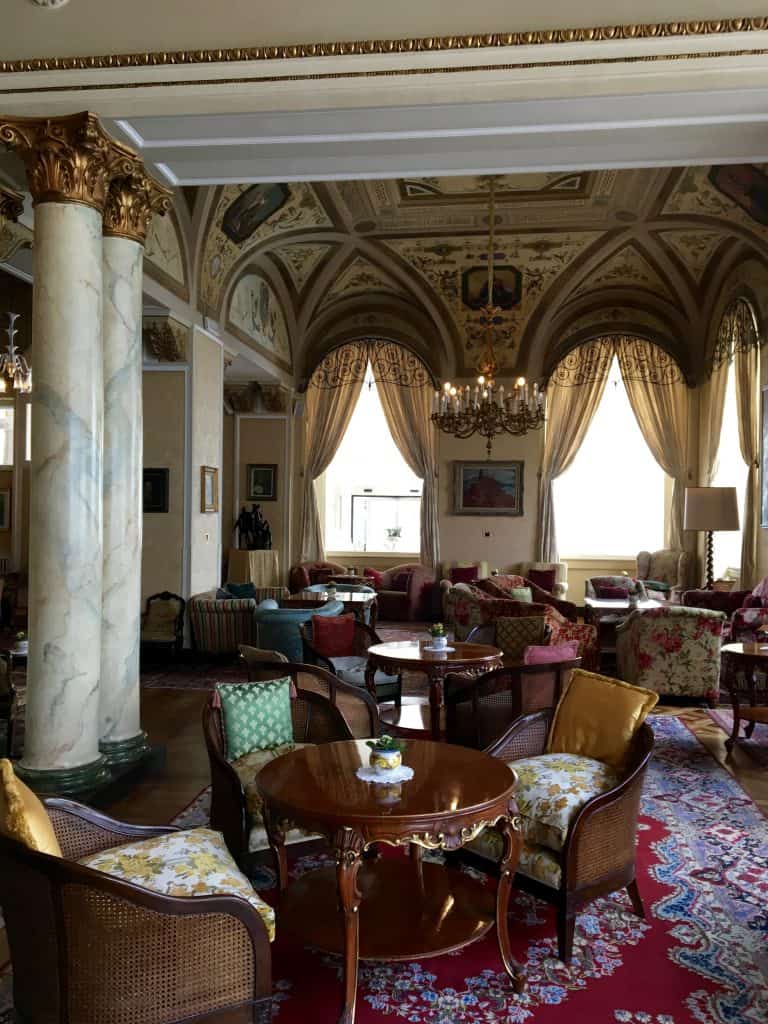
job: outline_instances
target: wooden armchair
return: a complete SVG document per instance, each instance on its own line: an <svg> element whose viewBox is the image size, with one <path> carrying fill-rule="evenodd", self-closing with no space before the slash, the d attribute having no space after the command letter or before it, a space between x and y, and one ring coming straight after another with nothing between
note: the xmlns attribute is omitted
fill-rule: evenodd
<svg viewBox="0 0 768 1024"><path fill-rule="evenodd" d="M572 669L580 666L580 658L572 661L547 664L507 666L489 671L478 676L471 676L461 673L449 673L444 679L444 699L446 710L446 738L448 742L479 749L486 749L502 736L517 719L532 711L555 708Z"/></svg>
<svg viewBox="0 0 768 1024"><path fill-rule="evenodd" d="M12 960L15 1014L26 1024L168 1024L224 1020L231 1024L271 1020L271 955L267 929L255 909L243 899L230 895L175 897L161 895L77 863L79 858L125 843L178 831L170 827L141 827L118 822L80 804L52 798L45 803L64 857L60 858L37 852L12 839L0 835L0 894Z"/></svg>
<svg viewBox="0 0 768 1024"><path fill-rule="evenodd" d="M356 620L354 626L352 645L343 655L330 658L318 652L313 643L312 620L299 626L303 649L303 658L306 663L316 664L332 673L347 684L358 687L366 687L365 673L368 647L382 642L374 628ZM377 670L373 688L368 691L377 702L394 701L396 707L400 709L402 701L402 675L393 676Z"/></svg>
<svg viewBox="0 0 768 1024"><path fill-rule="evenodd" d="M624 770L616 784L585 802L571 822L559 853L525 841L515 881L519 888L555 905L557 912L558 956L566 963L572 958L576 910L586 903L625 887L636 915L644 918L644 908L635 877L636 833L642 788L654 741L653 729L645 722L634 736ZM527 714L511 725L505 734L486 748L486 752L505 761L513 768L520 759L539 758L545 751L553 712L548 710ZM492 829L487 829L467 848L472 861L486 868L498 860L501 837Z"/></svg>
<svg viewBox="0 0 768 1024"><path fill-rule="evenodd" d="M143 650L164 650L170 653L178 653L183 645L183 634L186 603L182 597L167 590L147 597L145 610L142 616L141 629L141 646Z"/></svg>
<svg viewBox="0 0 768 1024"><path fill-rule="evenodd" d="M262 681L289 676L293 683L291 706L295 744L317 744L379 735L379 722L376 704L366 691L348 685L318 666L270 661L258 662L252 658L248 670L259 674ZM224 719L214 693L203 708L203 729L211 773L211 827L223 834L228 849L246 874L254 861L251 855L268 847L255 780L258 769L285 750L266 751L256 764L245 762L245 758L253 759L253 755L245 755L240 775L234 763L227 760ZM293 831L288 834L287 842L305 841L312 837Z"/></svg>

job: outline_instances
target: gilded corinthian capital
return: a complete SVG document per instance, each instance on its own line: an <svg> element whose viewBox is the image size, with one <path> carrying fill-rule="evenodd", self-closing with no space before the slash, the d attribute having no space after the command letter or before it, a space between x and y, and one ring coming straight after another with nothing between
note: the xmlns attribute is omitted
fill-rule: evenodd
<svg viewBox="0 0 768 1024"><path fill-rule="evenodd" d="M131 238L143 245L152 216L156 214L163 215L170 209L172 192L147 174L140 162L136 162L135 167L126 174L122 174L113 178L110 183L104 209L104 235Z"/></svg>
<svg viewBox="0 0 768 1024"><path fill-rule="evenodd" d="M103 128L97 116L89 111L53 118L0 118L0 143L17 152L26 164L29 188L35 204L48 202L85 204L102 211L111 178L137 163L137 158L133 151L112 139Z"/></svg>
<svg viewBox="0 0 768 1024"><path fill-rule="evenodd" d="M23 199L22 195L6 187L0 186L0 226L7 221L16 221L22 212L23 208Z"/></svg>

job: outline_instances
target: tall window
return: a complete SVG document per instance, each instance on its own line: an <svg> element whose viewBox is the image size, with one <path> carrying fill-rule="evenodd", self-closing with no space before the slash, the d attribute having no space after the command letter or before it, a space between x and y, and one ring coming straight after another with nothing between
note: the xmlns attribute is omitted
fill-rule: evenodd
<svg viewBox="0 0 768 1024"><path fill-rule="evenodd" d="M740 452L738 413L736 390L736 375L732 362L728 367L721 431L712 485L720 487L729 486L737 489L740 525L743 529L747 469ZM716 577L738 578L741 559L742 529L738 531L725 531L714 533L714 571Z"/></svg>
<svg viewBox="0 0 768 1024"><path fill-rule="evenodd" d="M603 395L582 445L568 470L555 479L553 489L558 550L564 558L599 556L634 558L639 550L654 550L664 547L665 474L653 457L639 429L620 374L618 360L614 356Z"/></svg>
<svg viewBox="0 0 768 1024"><path fill-rule="evenodd" d="M369 363L358 401L343 439L329 467L320 479L321 509L325 547L329 551L348 552L418 552L420 548L420 514L422 483L409 469L392 438Z"/></svg>
<svg viewBox="0 0 768 1024"><path fill-rule="evenodd" d="M0 466L9 466L13 465L14 459L14 406L12 401L0 402Z"/></svg>

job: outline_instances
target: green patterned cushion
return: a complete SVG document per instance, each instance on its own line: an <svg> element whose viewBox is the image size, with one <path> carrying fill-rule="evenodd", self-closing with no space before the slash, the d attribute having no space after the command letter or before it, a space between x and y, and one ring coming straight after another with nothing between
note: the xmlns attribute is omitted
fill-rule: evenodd
<svg viewBox="0 0 768 1024"><path fill-rule="evenodd" d="M293 730L290 701L290 677L285 677L264 682L217 684L216 689L221 702L228 760L233 761L245 754L257 750L266 750L293 743Z"/></svg>
<svg viewBox="0 0 768 1024"><path fill-rule="evenodd" d="M546 619L542 616L522 616L520 617L500 617L495 620L496 630L496 643L502 650L508 659L522 662L525 648L531 645L540 645L544 643L546 638Z"/></svg>
<svg viewBox="0 0 768 1024"><path fill-rule="evenodd" d="M510 599L525 603L532 603L533 599L531 587L513 587L507 592Z"/></svg>

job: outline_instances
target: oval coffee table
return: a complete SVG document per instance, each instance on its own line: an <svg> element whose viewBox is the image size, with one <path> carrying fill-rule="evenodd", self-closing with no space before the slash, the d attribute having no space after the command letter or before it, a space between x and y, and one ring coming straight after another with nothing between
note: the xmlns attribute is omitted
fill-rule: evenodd
<svg viewBox="0 0 768 1024"><path fill-rule="evenodd" d="M369 750L364 741L353 740L306 747L276 758L258 773L258 789L264 801L264 819L271 848L275 854L282 897L278 909L278 928L298 936L305 944L343 956L343 1002L338 1024L353 1024L355 1012L358 960L409 960L454 951L485 935L495 922L500 955L516 992L522 992L525 978L511 954L507 918L510 891L521 849L521 835L515 800L516 776L502 761L468 748L422 740L407 741L402 760L415 771L411 781L386 785L359 781L354 771L368 761ZM454 868L422 860L422 850L456 850L472 840L487 825L495 825L504 838L496 898L479 880ZM287 822L328 837L334 851L336 866L319 868L306 874L287 887L287 864L281 823ZM411 857L363 858L363 851L376 844L410 847Z"/></svg>
<svg viewBox="0 0 768 1024"><path fill-rule="evenodd" d="M429 683L429 693L431 736L434 740L440 739L440 710L442 702L442 680L447 673L467 669L486 671L503 666L503 653L500 649L490 645L461 642L451 642L447 651L433 651L428 649L429 641L397 641L372 645L367 652L368 660L364 679L369 692L375 694L374 677L378 669L390 675L398 675L405 671L419 671L427 675Z"/></svg>

